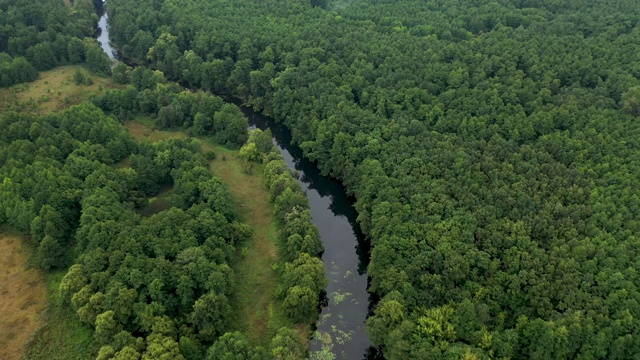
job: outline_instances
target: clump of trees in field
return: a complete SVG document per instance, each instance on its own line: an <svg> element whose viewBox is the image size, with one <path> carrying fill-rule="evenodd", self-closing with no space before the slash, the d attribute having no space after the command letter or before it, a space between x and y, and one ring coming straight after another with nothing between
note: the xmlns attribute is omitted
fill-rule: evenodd
<svg viewBox="0 0 640 360"><path fill-rule="evenodd" d="M112 89L93 97L92 102L103 110L116 114L122 119L126 119L138 114L153 114L155 126L160 129L185 129L190 135L203 135L212 136L217 143L233 148L238 148L247 141L247 133L248 121L239 108L234 104L226 103L219 97L200 91L196 92L186 91L176 83L166 81L163 73L142 67L132 69L120 64L113 69L122 83L130 83L125 89Z"/></svg>

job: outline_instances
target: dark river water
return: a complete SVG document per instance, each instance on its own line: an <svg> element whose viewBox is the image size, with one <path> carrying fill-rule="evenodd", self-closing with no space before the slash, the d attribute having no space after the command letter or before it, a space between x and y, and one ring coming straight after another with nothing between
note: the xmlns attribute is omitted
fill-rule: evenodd
<svg viewBox="0 0 640 360"><path fill-rule="evenodd" d="M327 300L320 314L315 338L310 341L311 351L322 351L323 347L335 354L337 359L363 359L374 358L374 354L369 348L371 344L364 330L364 323L368 314L369 298L367 291L367 280L366 269L369 259L369 246L356 221L357 214L352 205L352 199L348 198L342 184L333 178L322 176L316 166L304 157L300 148L291 144L291 134L286 128L268 118L259 115L248 109L243 108L252 126L262 129L271 129L274 143L278 148L291 169L295 169L300 175L298 181L306 192L309 199L313 221L319 229L325 250L322 257L326 270L326 276L329 282L327 289Z"/></svg>
<svg viewBox="0 0 640 360"><path fill-rule="evenodd" d="M342 359L355 360L380 358L372 348L364 327L368 312L370 299L367 289L367 279L366 270L369 260L369 246L356 221L357 214L341 183L330 177L322 176L315 165L303 157L302 152L297 146L291 145L291 135L288 129L261 115L241 106L252 127L263 129L271 129L274 143L278 148L291 169L295 169L300 175L298 180L307 194L310 204L313 221L319 229L325 250L322 257L326 270L326 276L329 282L326 292L326 299L321 310L314 338L310 340L311 359ZM99 27L96 37L104 50L112 60L119 56L109 42L106 11L104 13L100 0L95 3L100 16Z"/></svg>
<svg viewBox="0 0 640 360"><path fill-rule="evenodd" d="M117 59L118 55L115 49L111 46L109 38L108 25L107 21L108 17L104 8L104 3L99 0L94 1L94 5L99 16L98 29L96 33L96 38L103 50L109 57L112 61Z"/></svg>

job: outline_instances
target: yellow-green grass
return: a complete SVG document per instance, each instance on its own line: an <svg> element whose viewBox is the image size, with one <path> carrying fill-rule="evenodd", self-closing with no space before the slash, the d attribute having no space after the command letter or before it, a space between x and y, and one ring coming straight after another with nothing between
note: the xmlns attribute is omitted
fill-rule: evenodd
<svg viewBox="0 0 640 360"><path fill-rule="evenodd" d="M41 73L36 81L29 83L18 84L8 88L0 88L0 112L9 111L24 111L39 114L44 114L61 110L88 100L91 95L107 89L118 87L108 78L104 78L93 75L83 66L77 65L63 66ZM84 75L92 80L92 85L77 85L74 78L76 71L81 71Z"/></svg>
<svg viewBox="0 0 640 360"><path fill-rule="evenodd" d="M26 348L25 359L32 360L83 360L95 358L99 348L94 340L92 330L80 322L71 305L64 302L59 292L59 285L67 270L50 272L47 276L47 299L48 307L44 315L46 319L45 325L36 332Z"/></svg>
<svg viewBox="0 0 640 360"><path fill-rule="evenodd" d="M281 302L276 297L278 276L274 267L279 261L277 246L277 227L273 214L272 206L268 200L268 193L262 181L262 166L254 163L251 174L246 171L246 164L237 151L228 149L218 145L209 138L199 137L203 152L214 151L217 155L215 159L210 161L210 169L213 174L221 178L227 185L231 193L237 202L237 210L241 220L251 226L254 232L253 239L239 251L233 265L236 283L236 290L231 301L233 305L233 314L230 320L231 331L241 331L252 344L266 346L278 329L293 326L284 313ZM124 123L128 130L139 141L145 140L152 141L164 140L173 137L182 138L186 136L181 132L154 130L146 118ZM310 328L297 328L303 337L310 333Z"/></svg>
<svg viewBox="0 0 640 360"><path fill-rule="evenodd" d="M157 130L152 127L151 119L147 117L140 117L135 119L135 121L126 121L125 126L130 134L138 141L146 140L151 142L155 142L175 138L184 138L186 137L182 132L172 131Z"/></svg>
<svg viewBox="0 0 640 360"><path fill-rule="evenodd" d="M0 229L0 350L2 359L21 359L24 354L24 346L43 323L42 314L46 306L46 285L44 273L35 269L27 269L27 262L29 255L28 246L24 245L24 240L20 234L3 225Z"/></svg>
<svg viewBox="0 0 640 360"><path fill-rule="evenodd" d="M254 229L253 239L240 253L234 264L237 290L232 301L235 305L232 320L232 329L240 331L245 334L250 342L255 345L267 345L269 340L279 328L292 326L283 312L281 302L277 300L275 295L278 279L277 274L273 267L279 260L276 242L277 236L277 229L271 205L268 201L268 194L261 177L262 167L255 164L251 175L245 171L246 165L237 152L220 147L203 138L201 142L204 151L214 151L218 154L210 166L213 174L221 178L228 186L230 191L238 202L238 211L242 220Z"/></svg>

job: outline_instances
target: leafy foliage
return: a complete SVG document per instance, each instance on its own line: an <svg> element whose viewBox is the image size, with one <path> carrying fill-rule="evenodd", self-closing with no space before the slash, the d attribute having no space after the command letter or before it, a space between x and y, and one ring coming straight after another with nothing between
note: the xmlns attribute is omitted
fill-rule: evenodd
<svg viewBox="0 0 640 360"><path fill-rule="evenodd" d="M59 65L81 63L86 61L90 68L97 73L106 74L110 72L111 60L92 39L81 40L92 35L98 20L92 0L74 0L71 8L67 8L62 1L50 0L33 1L17 0L1 0L0 5L0 58L0 88L18 83L33 81L38 77L38 71L48 70Z"/></svg>
<svg viewBox="0 0 640 360"><path fill-rule="evenodd" d="M229 297L234 289L233 273L229 264L235 256L235 248L252 237L251 228L236 221L235 204L224 183L211 175L197 141L192 139L136 144L117 120L106 115L94 105L85 103L59 113L42 116L8 113L0 115L0 173L4 179L0 187L1 219L30 234L36 248L35 263L43 268L61 268L73 264L59 285L63 301L74 309L79 319L94 330L95 341L102 346L97 356L101 359L201 359L207 347L224 334L229 326L230 308ZM173 185L172 208L143 219L135 210L146 203L146 198L166 184ZM269 358L264 350L250 349L257 359ZM130 167L110 166L128 156Z"/></svg>
<svg viewBox="0 0 640 360"><path fill-rule="evenodd" d="M374 246L369 269L371 288L383 298L367 325L372 338L389 359L469 357L526 358L631 358L640 351L638 234L640 230L637 100L640 72L637 62L639 6L634 1L620 1L614 5L597 1L383 1L166 1L161 4L151 1L111 0L108 8L115 42L128 45L124 54L137 58L152 51L151 65L164 71L171 79L188 81L192 86L232 95L284 123L292 131L293 139L324 173L340 178L357 200L360 224ZM295 210L302 215L306 206L277 159L264 167L279 219ZM247 147L247 158L256 157Z"/></svg>

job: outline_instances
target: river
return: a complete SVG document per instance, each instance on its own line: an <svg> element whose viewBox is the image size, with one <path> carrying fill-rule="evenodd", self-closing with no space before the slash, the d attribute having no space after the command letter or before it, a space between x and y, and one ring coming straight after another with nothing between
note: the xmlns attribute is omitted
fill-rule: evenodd
<svg viewBox="0 0 640 360"><path fill-rule="evenodd" d="M317 334L320 339L311 339L310 346L311 351L321 351L323 346L330 348L336 359L373 359L375 354L364 328L370 301L367 289L367 279L366 270L369 260L369 243L364 237L356 221L357 214L341 183L330 177L322 176L316 166L304 157L300 148L291 144L291 135L288 129L273 121L246 108L242 108L251 125L264 130L271 129L274 143L280 151L289 167L296 170L300 175L298 180L308 197L314 224L319 228L325 250L322 257L326 271L326 276L329 282L327 289L327 301L322 308L317 325Z"/></svg>
<svg viewBox="0 0 640 360"><path fill-rule="evenodd" d="M355 360L381 358L373 348L363 327L369 311L370 298L366 288L368 284L366 270L369 260L369 244L363 235L356 221L357 214L353 206L353 201L348 197L342 184L331 177L322 176L315 165L303 157L302 151L291 143L291 135L288 130L271 119L260 115L245 107L241 107L253 128L271 129L274 143L278 148L290 168L296 170L300 176L298 180L308 197L314 224L318 227L325 250L322 257L326 270L326 276L329 282L326 292L327 296L320 313L315 337L309 341L312 357L327 359L327 352L333 353L335 359ZM99 11L99 30L97 38L104 50L112 60L119 56L110 44L106 12L102 11L102 3L98 0L96 5Z"/></svg>
<svg viewBox="0 0 640 360"><path fill-rule="evenodd" d="M118 57L118 55L114 48L110 45L108 26L108 16L104 8L105 3L100 0L95 0L93 2L99 17L98 28L95 35L96 39L99 43L103 50L109 57L114 62Z"/></svg>

